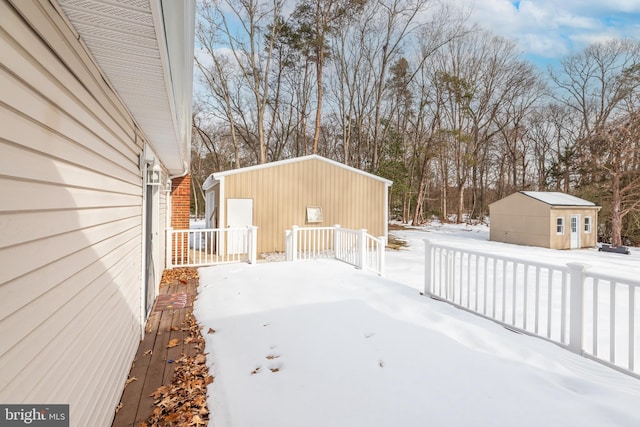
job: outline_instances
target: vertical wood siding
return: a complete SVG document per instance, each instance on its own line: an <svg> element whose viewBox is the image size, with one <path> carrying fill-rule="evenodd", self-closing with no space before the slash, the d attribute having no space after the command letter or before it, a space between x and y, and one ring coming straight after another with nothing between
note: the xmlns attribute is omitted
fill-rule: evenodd
<svg viewBox="0 0 640 427"><path fill-rule="evenodd" d="M549 247L550 242L549 225L549 206L530 197L517 193L515 193L492 204L490 208L490 240L523 245L530 245L544 247Z"/></svg>
<svg viewBox="0 0 640 427"><path fill-rule="evenodd" d="M0 336L0 403L70 403L73 426L106 426L110 423L141 334L141 308L142 180L137 161L144 145L132 120L62 17L49 2L14 1L0 0L0 151Z"/></svg>
<svg viewBox="0 0 640 427"><path fill-rule="evenodd" d="M258 226L258 252L284 251L284 231L290 229L292 225L305 226L329 226L337 224L349 228L365 228L374 236L385 235L386 229L385 195L387 191L386 184L369 176L363 175L318 159L312 159L227 175L224 182L225 199L242 198L254 199L254 225ZM306 206L317 206L322 208L323 223L305 224Z"/></svg>

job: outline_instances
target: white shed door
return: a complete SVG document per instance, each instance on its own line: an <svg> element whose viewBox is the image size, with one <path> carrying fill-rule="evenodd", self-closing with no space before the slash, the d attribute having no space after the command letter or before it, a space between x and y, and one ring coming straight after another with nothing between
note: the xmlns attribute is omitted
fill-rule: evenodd
<svg viewBox="0 0 640 427"><path fill-rule="evenodd" d="M580 215L571 215L570 220L570 249L580 248L580 231L579 227L580 221Z"/></svg>
<svg viewBox="0 0 640 427"><path fill-rule="evenodd" d="M249 226L253 225L253 199L227 199L227 224L229 228L240 228L245 229ZM228 231L227 245L229 254L238 254L247 253L247 244L246 233L240 232Z"/></svg>

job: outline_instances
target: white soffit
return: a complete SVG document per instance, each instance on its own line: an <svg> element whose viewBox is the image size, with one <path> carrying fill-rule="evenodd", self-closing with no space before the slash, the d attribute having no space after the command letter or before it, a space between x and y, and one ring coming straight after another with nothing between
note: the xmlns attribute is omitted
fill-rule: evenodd
<svg viewBox="0 0 640 427"><path fill-rule="evenodd" d="M110 83L128 108L161 161L171 174L184 173L189 164L192 87L195 4L192 0L58 0L63 11L88 48Z"/></svg>

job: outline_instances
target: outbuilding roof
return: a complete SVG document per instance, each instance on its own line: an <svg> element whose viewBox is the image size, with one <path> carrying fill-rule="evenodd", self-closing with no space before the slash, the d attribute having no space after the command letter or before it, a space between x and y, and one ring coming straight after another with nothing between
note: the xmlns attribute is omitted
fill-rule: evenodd
<svg viewBox="0 0 640 427"><path fill-rule="evenodd" d="M313 160L316 160L331 164L337 167L351 171L385 183L387 186L391 186L393 182L389 180L373 174L348 166L344 164L324 157L319 155L308 155L299 157L241 168L220 172L212 173L206 180L203 185L203 190L206 190L210 188L223 177L272 167L288 164Z"/></svg>
<svg viewBox="0 0 640 427"><path fill-rule="evenodd" d="M584 199L561 192L547 192L525 191L521 191L521 193L547 204L554 206L596 206L594 203Z"/></svg>

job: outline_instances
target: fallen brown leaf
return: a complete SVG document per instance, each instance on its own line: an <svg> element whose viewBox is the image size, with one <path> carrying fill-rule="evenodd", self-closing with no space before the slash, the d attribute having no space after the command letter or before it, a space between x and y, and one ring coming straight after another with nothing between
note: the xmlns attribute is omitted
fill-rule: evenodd
<svg viewBox="0 0 640 427"><path fill-rule="evenodd" d="M209 327L208 334L212 334L216 332L216 330L212 328L210 328Z"/></svg>
<svg viewBox="0 0 640 427"><path fill-rule="evenodd" d="M136 381L137 379L137 377L133 376L135 377L131 377L127 379L125 383L125 387L132 382Z"/></svg>
<svg viewBox="0 0 640 427"><path fill-rule="evenodd" d="M192 426L200 427L208 425L209 413L207 406L207 385L213 382L214 378L210 375L206 363L206 356L203 352L203 341L200 328L189 308L182 329L188 333L188 337L183 340L187 342L194 342L195 355L191 356L184 354L174 360L174 375L170 385L163 385L150 395L154 400L154 409L152 414L146 421L149 427Z"/></svg>
<svg viewBox="0 0 640 427"><path fill-rule="evenodd" d="M180 343L180 339L176 338L173 338L175 339L170 340L167 346L167 348L171 348L175 347Z"/></svg>
<svg viewBox="0 0 640 427"><path fill-rule="evenodd" d="M176 268L174 269L164 270L161 280L161 284L174 283L178 283L186 284L188 280L198 279L197 269L193 268Z"/></svg>

